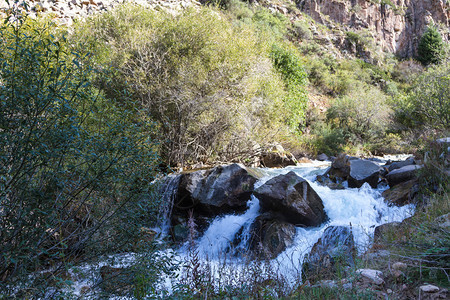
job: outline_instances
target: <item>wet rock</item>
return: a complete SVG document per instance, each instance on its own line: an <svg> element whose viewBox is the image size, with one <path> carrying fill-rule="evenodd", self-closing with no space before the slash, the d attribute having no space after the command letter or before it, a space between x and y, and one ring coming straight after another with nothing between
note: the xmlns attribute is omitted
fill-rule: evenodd
<svg viewBox="0 0 450 300"><path fill-rule="evenodd" d="M360 275L364 282L377 285L382 285L384 282L383 278L383 274L382 272L378 270L368 269L358 269L356 272L356 274Z"/></svg>
<svg viewBox="0 0 450 300"><path fill-rule="evenodd" d="M254 191L254 195L260 200L261 211L274 213L279 216L281 220L288 222L295 225L317 226L324 222L327 218L324 208L322 200L316 192L311 187L308 182L291 171L285 175L280 175L271 179Z"/></svg>
<svg viewBox="0 0 450 300"><path fill-rule="evenodd" d="M402 168L402 167L410 165L414 165L415 163L414 159L413 157L409 157L409 158L403 161L398 161L390 163L387 167L388 167L388 171L390 172L396 169Z"/></svg>
<svg viewBox="0 0 450 300"><path fill-rule="evenodd" d="M193 209L199 214L213 216L226 213L244 211L248 200L249 200L254 188L254 184L258 179L259 174L255 171L238 164L230 164L232 165L219 166L209 170L203 170L180 175L182 176L176 198L174 204L175 210L185 210Z"/></svg>
<svg viewBox="0 0 450 300"><path fill-rule="evenodd" d="M318 175L316 178L316 179L321 185L326 186L333 190L341 189L345 189L344 185L341 183L336 183L334 182L329 178L323 175Z"/></svg>
<svg viewBox="0 0 450 300"><path fill-rule="evenodd" d="M402 182L383 192L382 195L385 199L386 202L399 206L401 206L412 202L412 201L419 190L417 179L413 179L406 182Z"/></svg>
<svg viewBox="0 0 450 300"><path fill-rule="evenodd" d="M390 187L392 187L400 183L408 181L416 178L417 174L417 171L423 166L419 165L408 165L392 171L387 174L386 178Z"/></svg>
<svg viewBox="0 0 450 300"><path fill-rule="evenodd" d="M336 182L337 181L343 181L347 179L350 173L350 158L345 154L340 154L334 159L330 168L327 172L327 174L329 178Z"/></svg>
<svg viewBox="0 0 450 300"><path fill-rule="evenodd" d="M383 224L376 227L374 231L374 240L375 242L383 240L385 238L387 234L395 233L400 227L402 223L400 222L391 222L389 223Z"/></svg>
<svg viewBox="0 0 450 300"><path fill-rule="evenodd" d="M354 258L356 253L353 235L350 227L342 226L329 226L324 232L322 236L313 247L310 252L305 258L302 268L302 275L304 279L314 280L324 278L332 278L339 268L341 268L354 265Z"/></svg>
<svg viewBox="0 0 450 300"><path fill-rule="evenodd" d="M292 245L296 231L295 226L289 223L273 219L273 216L268 212L257 217L251 227L250 248L258 257L268 259L275 258L279 254Z"/></svg>
<svg viewBox="0 0 450 300"><path fill-rule="evenodd" d="M325 161L329 160L329 158L326 154L322 153L323 154L319 154L317 157L317 160L321 161Z"/></svg>
<svg viewBox="0 0 450 300"><path fill-rule="evenodd" d="M186 224L178 224L174 226L173 226L171 231L173 239L175 242L179 242L181 243L187 240L189 235L189 230Z"/></svg>
<svg viewBox="0 0 450 300"><path fill-rule="evenodd" d="M353 188L357 188L361 187L365 182L369 183L372 188L376 188L378 184L380 172L382 169L379 165L371 161L365 160L361 160L350 160L350 170L348 178L348 183L349 187Z"/></svg>

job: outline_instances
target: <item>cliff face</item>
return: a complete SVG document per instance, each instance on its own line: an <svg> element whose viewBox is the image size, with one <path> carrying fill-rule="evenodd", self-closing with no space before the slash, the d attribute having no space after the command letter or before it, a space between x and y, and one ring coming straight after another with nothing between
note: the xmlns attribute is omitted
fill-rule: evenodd
<svg viewBox="0 0 450 300"><path fill-rule="evenodd" d="M443 25L444 29L443 36L444 40L449 41L450 1L444 0L298 0L298 7L318 22L325 24L336 22L341 24L349 29L358 30L362 30L366 29L370 31L377 42L381 46L383 50L397 54L403 57L410 57L415 55L419 39L428 25L432 23Z"/></svg>

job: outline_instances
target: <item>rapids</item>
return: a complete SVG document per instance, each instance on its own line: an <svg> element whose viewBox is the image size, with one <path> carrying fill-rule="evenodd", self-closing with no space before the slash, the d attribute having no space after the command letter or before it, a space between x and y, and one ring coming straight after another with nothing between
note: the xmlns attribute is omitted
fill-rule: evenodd
<svg viewBox="0 0 450 300"><path fill-rule="evenodd" d="M247 252L250 225L259 214L259 201L254 195L248 203L248 208L243 214L237 215L231 214L218 217L212 220L207 230L193 242L188 242L176 249L168 249L155 255L168 255L182 266L188 264L194 258L207 272L210 280L215 282L215 286L237 285L252 279L252 274L249 270L249 266L259 265L258 269L259 275L272 274L276 273L277 278L282 278L288 286L293 287L301 281L301 268L304 257L318 240L326 228L334 225L351 226L358 252L362 254L370 247L375 227L382 224L395 221L401 221L413 215L415 208L412 204L401 207L388 206L381 195L388 186L380 186L376 189L372 189L367 183L360 188L347 188L343 190L332 190L315 182L316 175L322 175L331 164L327 162L313 162L313 163L279 169L261 169L264 175L255 185L255 189L275 176L292 171L306 179L323 200L324 208L329 218L327 222L318 227L297 227L293 245L269 262L251 262L245 257L234 255ZM108 259L108 263L101 261L96 264L87 264L77 267L79 272L87 274L83 279L74 282L70 289L73 294L80 295L80 291L83 286L96 286L100 280L98 271L101 265L109 265L115 267L124 267L132 265L138 255L133 253L117 254ZM170 176L162 188L162 194L166 201L166 206L162 207L159 232L161 240L167 235L174 188L178 181L177 176ZM158 284L158 290L170 295L177 284L188 275L189 268L179 267L174 276L163 276ZM236 245L232 243L238 237L240 242Z"/></svg>

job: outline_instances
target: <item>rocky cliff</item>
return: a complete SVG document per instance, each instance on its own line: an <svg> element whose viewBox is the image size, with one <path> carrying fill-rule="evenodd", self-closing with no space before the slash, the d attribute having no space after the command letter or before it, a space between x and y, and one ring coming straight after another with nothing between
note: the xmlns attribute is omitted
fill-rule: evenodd
<svg viewBox="0 0 450 300"><path fill-rule="evenodd" d="M296 5L304 12L320 23L331 26L335 23L342 25L349 30L368 30L384 51L395 53L402 57L410 57L415 55L419 39L428 25L434 24L440 27L444 40L448 41L450 38L449 23L450 15L450 2L446 0L299 0Z"/></svg>

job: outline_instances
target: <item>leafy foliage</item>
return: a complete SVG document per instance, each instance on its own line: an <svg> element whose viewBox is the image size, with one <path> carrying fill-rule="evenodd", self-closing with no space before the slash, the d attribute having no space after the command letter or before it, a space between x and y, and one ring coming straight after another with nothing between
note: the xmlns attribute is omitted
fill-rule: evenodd
<svg viewBox="0 0 450 300"><path fill-rule="evenodd" d="M9 282L45 267L54 266L52 276L66 268L65 262L72 260L82 253L87 257L122 247L127 248L134 235L139 233L138 227L151 219L152 203L144 204L140 201L149 193L149 183L153 178L158 157L155 151L155 145L142 130L145 126L133 122L128 111L117 108L106 100L90 83L93 74L92 61L87 53L72 51L64 35L50 23L20 19L18 24L4 23L0 31L0 109L2 113L0 120L0 254L0 277L3 282ZM35 285L33 293L36 297L41 292Z"/></svg>
<svg viewBox="0 0 450 300"><path fill-rule="evenodd" d="M287 114L286 119L290 127L294 132L299 129L299 125L303 122L307 101L307 96L304 88L307 82L307 78L306 73L300 62L300 60L293 50L283 48L275 44L272 48L271 55L272 60L275 67L281 75L288 91L288 93L284 101L284 106L285 104Z"/></svg>
<svg viewBox="0 0 450 300"><path fill-rule="evenodd" d="M399 99L396 108L396 116L398 121L405 126L412 128L418 128L446 130L450 127L450 62L444 61L441 65L431 66L424 72L415 78L412 88L410 93Z"/></svg>
<svg viewBox="0 0 450 300"><path fill-rule="evenodd" d="M112 64L118 71L114 80L119 87L127 88L132 98L139 99L140 107L146 108L148 119L157 121L161 142L161 153L166 163L173 165L199 161L205 161L218 157L222 160L229 160L251 148L253 142L268 142L268 130L276 132L282 124L279 112L285 91L269 60L269 45L249 26L234 26L216 10L204 9L197 11L187 11L177 16L143 10L133 6L124 6L116 10L93 19L88 24L88 28L82 28L78 33L89 32L92 36L91 41L99 55L103 54L102 64ZM108 96L123 101L116 91L118 86L112 86L102 78L100 84Z"/></svg>

